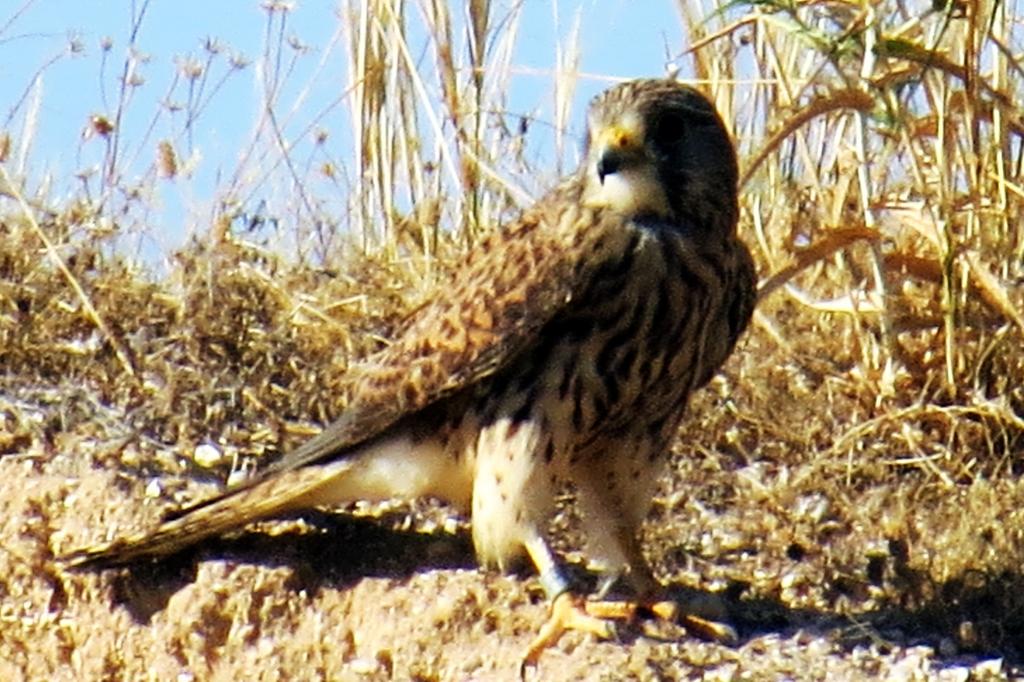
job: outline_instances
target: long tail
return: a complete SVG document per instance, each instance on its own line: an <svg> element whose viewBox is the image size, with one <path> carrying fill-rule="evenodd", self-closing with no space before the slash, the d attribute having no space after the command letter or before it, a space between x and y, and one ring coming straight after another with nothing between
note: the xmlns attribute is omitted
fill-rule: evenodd
<svg viewBox="0 0 1024 682"><path fill-rule="evenodd" d="M169 515L158 527L109 542L79 549L61 558L66 567L77 569L100 569L128 564L141 559L153 559L173 554L203 540L239 529L253 522L312 506L323 488L335 485L354 464L349 458L277 472L272 475L224 492L213 498Z"/></svg>

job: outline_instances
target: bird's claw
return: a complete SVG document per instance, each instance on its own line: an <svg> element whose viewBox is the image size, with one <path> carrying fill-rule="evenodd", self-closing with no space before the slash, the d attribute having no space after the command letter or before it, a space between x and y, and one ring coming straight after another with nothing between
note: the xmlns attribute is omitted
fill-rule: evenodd
<svg viewBox="0 0 1024 682"><path fill-rule="evenodd" d="M527 670L535 666L543 652L556 644L564 633L569 630L575 630L592 634L601 639L617 639L618 635L617 629L610 618L624 618L604 611L600 607L606 605L614 605L614 602L590 602L580 595L568 591L560 594L552 601L549 617L528 647L520 666L520 678L525 680ZM631 619L632 613L625 617Z"/></svg>
<svg viewBox="0 0 1024 682"><path fill-rule="evenodd" d="M560 594L552 601L550 615L538 634L529 645L520 665L520 679L524 680L529 669L535 667L544 651L555 645L567 630L576 630L592 634L603 640L618 639L617 622L632 622L640 615L652 617L665 622L680 622L692 635L724 644L733 644L739 639L736 630L727 624L680 612L680 604L671 600L662 600L649 602L588 600L581 596L568 591Z"/></svg>

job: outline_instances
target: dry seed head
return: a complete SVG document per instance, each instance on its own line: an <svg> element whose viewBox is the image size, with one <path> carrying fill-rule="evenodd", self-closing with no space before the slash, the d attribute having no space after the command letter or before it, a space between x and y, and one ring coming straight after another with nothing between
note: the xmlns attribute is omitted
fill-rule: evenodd
<svg viewBox="0 0 1024 682"><path fill-rule="evenodd" d="M180 62L179 67L180 72L189 80L198 80L203 74L204 68L201 62L193 58L186 58Z"/></svg>
<svg viewBox="0 0 1024 682"><path fill-rule="evenodd" d="M215 55L220 53L223 49L223 47L219 40L213 37L208 36L204 42L204 50L209 53Z"/></svg>
<svg viewBox="0 0 1024 682"><path fill-rule="evenodd" d="M89 122L83 134L83 139L90 139L94 134L106 138L115 130L114 124L105 116L101 114L95 114L90 117Z"/></svg>
<svg viewBox="0 0 1024 682"><path fill-rule="evenodd" d="M157 158L157 166L160 176L169 179L173 178L177 175L179 168L178 159L175 150L168 140L163 140L158 143Z"/></svg>
<svg viewBox="0 0 1024 682"><path fill-rule="evenodd" d="M281 0L267 0L261 4L261 8L269 13L282 12L286 13L294 10L294 2L290 2Z"/></svg>
<svg viewBox="0 0 1024 682"><path fill-rule="evenodd" d="M241 53L231 54L229 62L232 69L239 70L246 68L250 64L250 60Z"/></svg>

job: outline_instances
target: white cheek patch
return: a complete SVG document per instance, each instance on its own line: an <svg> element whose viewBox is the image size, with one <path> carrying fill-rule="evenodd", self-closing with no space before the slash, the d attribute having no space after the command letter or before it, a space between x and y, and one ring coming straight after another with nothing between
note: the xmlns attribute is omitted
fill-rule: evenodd
<svg viewBox="0 0 1024 682"><path fill-rule="evenodd" d="M606 207L623 213L635 215L644 214L669 215L670 206L662 186L651 167L646 166L626 169L605 176L603 182L593 173L585 202L590 206Z"/></svg>

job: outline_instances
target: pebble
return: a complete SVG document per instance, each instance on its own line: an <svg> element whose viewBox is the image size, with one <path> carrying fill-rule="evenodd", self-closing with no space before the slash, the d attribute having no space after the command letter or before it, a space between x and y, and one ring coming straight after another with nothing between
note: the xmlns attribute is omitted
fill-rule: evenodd
<svg viewBox="0 0 1024 682"><path fill-rule="evenodd" d="M203 444L197 446L193 453L193 461L202 468L211 468L220 462L223 458L222 452L217 448L211 444Z"/></svg>
<svg viewBox="0 0 1024 682"><path fill-rule="evenodd" d="M162 494L162 487L160 481L153 477L146 486L145 491L146 497L153 498L159 498Z"/></svg>

